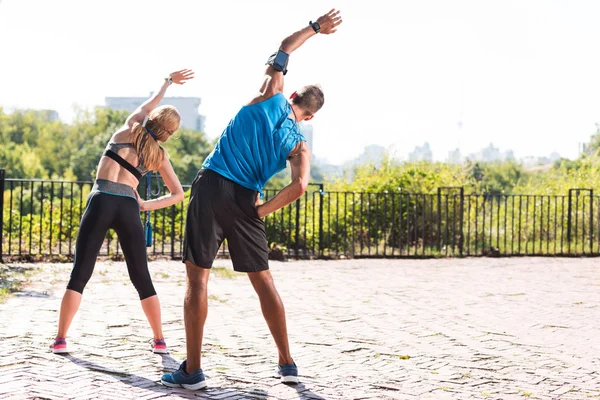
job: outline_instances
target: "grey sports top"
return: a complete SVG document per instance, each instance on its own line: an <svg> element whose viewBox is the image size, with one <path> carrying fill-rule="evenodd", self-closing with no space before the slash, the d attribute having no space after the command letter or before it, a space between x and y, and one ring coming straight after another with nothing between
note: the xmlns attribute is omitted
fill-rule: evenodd
<svg viewBox="0 0 600 400"><path fill-rule="evenodd" d="M106 151L111 151L116 154L118 155L118 151L123 148L134 148L133 144L131 143L119 143L109 142L106 148ZM145 175L148 171L148 170L143 163L143 160L140 159L139 164L135 167L131 166L137 170L141 176Z"/></svg>

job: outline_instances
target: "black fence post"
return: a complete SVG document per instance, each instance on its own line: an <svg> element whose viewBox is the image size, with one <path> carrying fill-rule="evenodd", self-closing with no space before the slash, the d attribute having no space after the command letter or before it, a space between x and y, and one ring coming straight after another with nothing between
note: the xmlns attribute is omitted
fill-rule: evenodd
<svg viewBox="0 0 600 400"><path fill-rule="evenodd" d="M573 189L569 189L568 207L567 222L567 242L571 243L571 235L572 215L571 217L572 211L572 193Z"/></svg>
<svg viewBox="0 0 600 400"><path fill-rule="evenodd" d="M295 233L295 258L298 259L299 257L299 249L300 227L300 202L301 204L300 198L296 200L296 204Z"/></svg>
<svg viewBox="0 0 600 400"><path fill-rule="evenodd" d="M437 191L437 239L438 245L436 250L441 251L441 243L442 245L441 238L441 188L438 188Z"/></svg>
<svg viewBox="0 0 600 400"><path fill-rule="evenodd" d="M323 257L323 253L324 249L323 244L323 202L325 193L324 192L324 186L323 184L319 184L319 200L320 198L319 205L319 245L318 247L319 257Z"/></svg>
<svg viewBox="0 0 600 400"><path fill-rule="evenodd" d="M175 259L175 209L175 205L172 205L171 208L171 260Z"/></svg>
<svg viewBox="0 0 600 400"><path fill-rule="evenodd" d="M589 227L590 235L590 254L593 254L593 239L594 235L593 228L594 225L593 220L594 222L593 213L593 199L594 201L593 193L593 189L590 189L590 229Z"/></svg>
<svg viewBox="0 0 600 400"><path fill-rule="evenodd" d="M463 227L464 223L464 189L462 186L460 189L460 219L459 223L460 225L460 229L459 248L460 256L463 256L464 231Z"/></svg>
<svg viewBox="0 0 600 400"><path fill-rule="evenodd" d="M4 235L3 228L3 223L4 201L5 178L5 170L0 168L0 263L3 263L3 257L2 259L3 251L3 239Z"/></svg>

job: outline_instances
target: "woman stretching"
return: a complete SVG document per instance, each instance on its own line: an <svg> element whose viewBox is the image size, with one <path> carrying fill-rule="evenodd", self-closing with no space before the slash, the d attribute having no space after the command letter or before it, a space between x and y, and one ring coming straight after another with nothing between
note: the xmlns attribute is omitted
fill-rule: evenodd
<svg viewBox="0 0 600 400"><path fill-rule="evenodd" d="M182 84L193 77L192 70L181 70L168 75L160 90L131 114L122 128L113 134L99 163L95 182L87 201L87 205L81 221L76 243L74 266L61 305L57 335L50 347L54 353L68 353L66 338L68 329L80 305L83 291L93 272L97 256L108 230L113 228L118 236L125 258L130 279L138 292L142 307L153 332L152 350L156 353L167 353L162 330L160 304L148 269L145 236L140 217L140 211L152 210L170 206L183 200L183 190L168 158L159 143L165 142L179 127L181 117L175 107L169 106L157 107L171 83ZM142 176L149 171L158 171L171 194L149 201L143 201L139 196L136 189Z"/></svg>

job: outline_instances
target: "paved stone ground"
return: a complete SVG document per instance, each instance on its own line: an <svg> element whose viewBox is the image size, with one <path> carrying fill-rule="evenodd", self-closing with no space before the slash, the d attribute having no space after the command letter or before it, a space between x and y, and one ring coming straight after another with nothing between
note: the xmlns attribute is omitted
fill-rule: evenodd
<svg viewBox="0 0 600 400"><path fill-rule="evenodd" d="M277 358L275 348L259 309L258 300L245 276L232 273L227 261L218 261L219 268L211 274L209 311L203 366L208 377L209 389L195 392L166 388L157 383L163 372L175 370L185 354L182 307L185 278L182 263L161 261L151 263L151 269L163 306L164 330L171 353L165 356L151 354L147 343L151 335L123 263L101 262L97 266L69 336L72 353L66 356L53 355L47 350L55 329L60 301L71 265L41 264L29 267L39 269L29 286L0 306L0 335L4 357L0 359L0 398L75 399L114 399L197 398L226 400L249 399L600 399L600 261L595 259L561 259L515 258L509 259L401 260L363 260L272 263L272 270L287 310L292 351L300 370L302 383L296 387L280 384L273 374Z"/></svg>

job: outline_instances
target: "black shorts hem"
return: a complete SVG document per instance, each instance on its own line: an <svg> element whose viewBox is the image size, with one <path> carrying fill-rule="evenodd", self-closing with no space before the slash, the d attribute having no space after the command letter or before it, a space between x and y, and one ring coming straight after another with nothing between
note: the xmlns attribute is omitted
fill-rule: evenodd
<svg viewBox="0 0 600 400"><path fill-rule="evenodd" d="M197 267L203 268L206 269L211 269L214 262L214 260L210 262L202 263L198 263L191 257L185 257L185 255L182 259L182 263L190 262L192 264Z"/></svg>
<svg viewBox="0 0 600 400"><path fill-rule="evenodd" d="M255 265L251 266L239 266L234 265L233 267L234 271L239 272L248 273L255 272L259 272L267 270L269 270L269 266L268 265L260 267L256 267Z"/></svg>

